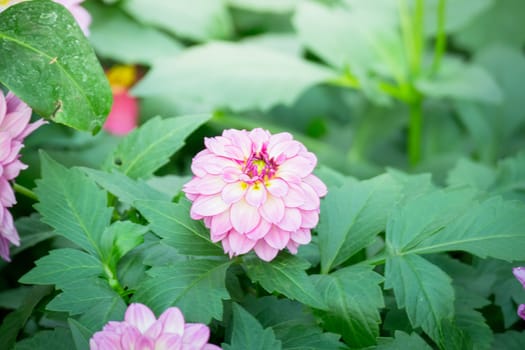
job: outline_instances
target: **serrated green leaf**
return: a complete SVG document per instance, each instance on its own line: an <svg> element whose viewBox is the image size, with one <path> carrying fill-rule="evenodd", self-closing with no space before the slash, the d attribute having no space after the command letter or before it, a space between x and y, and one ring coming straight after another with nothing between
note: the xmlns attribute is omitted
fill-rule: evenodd
<svg viewBox="0 0 525 350"><path fill-rule="evenodd" d="M60 234L91 254L97 256L101 256L99 245L100 238L111 218L111 209L107 207L106 193L100 189L78 169L67 169L53 160L42 151L41 155L42 169L42 179L37 181L37 186L35 190L40 202L34 206L42 214L42 221L50 225Z"/></svg>
<svg viewBox="0 0 525 350"><path fill-rule="evenodd" d="M359 348L374 345L379 334L379 326L381 319L378 309L384 307L383 295L379 285L384 279L368 266L351 266L339 270L329 275L314 275L315 287L320 291L330 311L320 313L325 329L335 333L341 334L346 343L352 347Z"/></svg>
<svg viewBox="0 0 525 350"><path fill-rule="evenodd" d="M22 286L20 287L4 290L0 292L0 308L7 309L12 309L10 310L18 309L22 304L28 293L30 293L32 288L27 286Z"/></svg>
<svg viewBox="0 0 525 350"><path fill-rule="evenodd" d="M27 294L23 301L21 307L12 312L4 318L0 327L0 349L11 349L17 338L18 333L25 325L38 303L52 291L52 288L48 286L34 286Z"/></svg>
<svg viewBox="0 0 525 350"><path fill-rule="evenodd" d="M234 110L268 109L279 104L292 104L307 88L326 80L334 74L328 69L276 51L248 45L215 42L188 49L183 53L172 58L168 58L157 61L152 70L133 88L133 93L139 96L164 96L168 95L170 99L185 103L193 103L201 110L203 108L212 109L228 107ZM223 85L227 81L227 86Z"/></svg>
<svg viewBox="0 0 525 350"><path fill-rule="evenodd" d="M137 201L133 204L149 222L151 230L161 237L162 237L165 243L176 248L180 254L203 256L223 256L224 252L220 246L210 241L210 232L206 229L201 221L191 219L189 215L191 203L185 199L181 199L180 203L174 203L162 201Z"/></svg>
<svg viewBox="0 0 525 350"><path fill-rule="evenodd" d="M408 334L404 332L400 331L395 331L395 339L382 340L382 342L374 349L379 350L405 350L409 349L428 350L433 349L416 333Z"/></svg>
<svg viewBox="0 0 525 350"><path fill-rule="evenodd" d="M389 217L386 227L386 241L388 246L396 252L407 252L426 238L441 234L441 230L448 224L463 213L469 210L474 203L473 199L478 192L467 188L460 189L438 190L407 200L397 206Z"/></svg>
<svg viewBox="0 0 525 350"><path fill-rule="evenodd" d="M515 156L504 159L499 162L496 175L494 182L490 188L491 192L504 195L510 192L525 191L525 152L522 151Z"/></svg>
<svg viewBox="0 0 525 350"><path fill-rule="evenodd" d="M309 306L319 309L327 309L327 306L322 297L305 271L310 265L308 262L295 256L282 253L269 263L256 258L248 259L244 260L248 275L253 281L258 282L269 292L278 292L293 300L299 301Z"/></svg>
<svg viewBox="0 0 525 350"><path fill-rule="evenodd" d="M131 205L137 200L159 200L170 201L170 197L162 192L156 190L141 180L134 180L120 172L114 171L110 173L89 168L81 168L89 177L106 190L118 197L121 202Z"/></svg>
<svg viewBox="0 0 525 350"><path fill-rule="evenodd" d="M63 249L51 250L48 255L36 261L36 267L21 277L19 281L26 284L55 285L60 289L76 281L93 277L103 274L104 270L101 262L96 258L86 253L76 249L64 248Z"/></svg>
<svg viewBox="0 0 525 350"><path fill-rule="evenodd" d="M75 344L73 341L71 333L68 329L61 328L57 328L53 330L40 331L33 336L33 337L25 339L17 343L14 349L17 350L47 350L51 349L56 350L70 350L75 349Z"/></svg>
<svg viewBox="0 0 525 350"><path fill-rule="evenodd" d="M53 229L41 221L41 217L36 212L30 216L21 218L15 221L15 227L16 227L20 237L21 245L17 247L11 247L10 252L11 256L14 256L28 249L33 247L39 243L56 236L55 232L53 232Z"/></svg>
<svg viewBox="0 0 525 350"><path fill-rule="evenodd" d="M486 350L490 349L490 345L493 341L494 337L491 328L486 323L485 319L482 314L474 309L471 305L473 299L479 299L478 295L457 286L455 289L457 297L455 304L455 322L457 326L469 336L476 350ZM488 300L483 300L483 304L478 304L476 307L480 308L490 303Z"/></svg>
<svg viewBox="0 0 525 350"><path fill-rule="evenodd" d="M400 186L389 175L385 174L372 179L359 182L349 181L339 188L329 189L328 194L321 204L321 214L318 232L322 271L326 273L336 266L344 262L354 254L372 243L375 239L377 234L385 229L387 216L395 202L399 198Z"/></svg>
<svg viewBox="0 0 525 350"><path fill-rule="evenodd" d="M494 341L491 348L493 350L522 350L525 346L525 331L519 332L511 330L504 333L496 333L494 336Z"/></svg>
<svg viewBox="0 0 525 350"><path fill-rule="evenodd" d="M493 169L483 164L474 162L465 158L463 158L458 161L453 169L449 171L447 178L447 185L457 187L467 185L480 190L487 190L495 180L495 173Z"/></svg>
<svg viewBox="0 0 525 350"><path fill-rule="evenodd" d="M141 22L150 24L168 31L176 35L195 41L207 41L213 39L225 39L229 37L233 34L233 23L225 5L222 1L208 0L197 0L190 3L183 0L173 0L166 2L163 0L129 0L124 3L124 9Z"/></svg>
<svg viewBox="0 0 525 350"><path fill-rule="evenodd" d="M134 64L138 63L151 64L157 57L174 55L182 51L182 45L174 39L162 32L139 22L135 21L124 13L119 7L102 5L95 2L87 2L83 4L90 13L93 19L90 28L90 34L89 39L95 49L100 56L120 62Z"/></svg>
<svg viewBox="0 0 525 350"><path fill-rule="evenodd" d="M301 325L295 325L288 327L280 327L277 329L273 329L277 337L282 343L282 350L337 350L346 349L343 343L339 342L340 335L331 333L323 333L318 327L309 327Z"/></svg>
<svg viewBox="0 0 525 350"><path fill-rule="evenodd" d="M214 318L221 321L223 310L222 301L230 298L225 285L226 271L230 265L231 261L211 260L192 260L177 262L168 266L151 268L147 273L149 277L139 285L132 301L142 302L147 305L156 313L160 313L170 306L175 306L179 307L189 322L199 322L208 324Z"/></svg>
<svg viewBox="0 0 525 350"><path fill-rule="evenodd" d="M96 131L100 129L111 107L112 95L106 78L92 48L68 10L59 4L49 1L31 1L13 5L0 14L0 82L24 101L37 113L44 117L80 130Z"/></svg>
<svg viewBox="0 0 525 350"><path fill-rule="evenodd" d="M275 334L271 328L264 329L258 321L250 314L237 304L232 304L233 310L233 327L230 344L223 343L222 346L224 350L243 350L247 349L260 350L277 350L282 349L281 342L275 338Z"/></svg>
<svg viewBox="0 0 525 350"><path fill-rule="evenodd" d="M134 179L141 178L148 178L160 167L168 162L170 156L184 145L184 139L187 137L196 129L210 118L210 114L202 114L163 119L156 117L151 119L139 128L134 130L121 141L112 155L106 162L106 169L116 169L128 176Z"/></svg>
<svg viewBox="0 0 525 350"><path fill-rule="evenodd" d="M441 325L443 320L451 319L454 313L454 291L452 287L450 277L437 267L418 255L412 254L400 256L394 256L386 258L385 289L393 289L398 307L405 308L413 328L420 326L433 340L438 341L441 337Z"/></svg>
<svg viewBox="0 0 525 350"><path fill-rule="evenodd" d="M89 341L93 333L90 329L87 328L74 319L70 318L67 320L71 331L71 335L77 349L87 349L89 346Z"/></svg>
<svg viewBox="0 0 525 350"><path fill-rule="evenodd" d="M515 248L525 245L525 207L522 203L511 201L505 201L498 197L494 197L479 203L472 203L469 209L444 226L441 231L419 242L410 249L403 250L407 253L423 254L455 250L463 250L483 258L488 256L509 261L516 260L525 260L525 251Z"/></svg>

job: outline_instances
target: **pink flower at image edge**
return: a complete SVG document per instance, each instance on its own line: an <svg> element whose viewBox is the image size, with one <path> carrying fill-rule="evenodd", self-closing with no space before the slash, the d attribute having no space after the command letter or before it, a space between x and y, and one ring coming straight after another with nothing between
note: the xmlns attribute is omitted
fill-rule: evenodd
<svg viewBox="0 0 525 350"><path fill-rule="evenodd" d="M23 142L26 136L46 122L42 120L33 123L29 123L32 112L31 108L24 103L9 91L6 97L0 89L0 257L6 261L10 261L9 252L9 245L12 244L18 246L20 242L18 233L14 225L12 217L8 209L13 206L16 202L13 190L9 182L17 177L20 171L28 167L19 160L20 156L19 152L23 146Z"/></svg>
<svg viewBox="0 0 525 350"><path fill-rule="evenodd" d="M513 273L514 275L524 288L525 288L525 267L517 267L513 269ZM525 320L525 304L519 304L517 312L518 316Z"/></svg>
<svg viewBox="0 0 525 350"><path fill-rule="evenodd" d="M95 333L90 340L90 350L97 350L107 349L118 350L139 349L194 350L221 350L218 346L208 343L210 332L206 325L197 323L186 323L180 310L172 306L162 313L158 319L148 307L139 303L133 303L127 308L123 322L111 321L103 327L103 330Z"/></svg>
<svg viewBox="0 0 525 350"><path fill-rule="evenodd" d="M77 23L84 33L85 36L89 36L90 32L89 31L89 27L92 20L91 16L88 11L84 8L79 5L85 0L53 0L53 1L62 5L70 12L75 19Z"/></svg>
<svg viewBox="0 0 525 350"><path fill-rule="evenodd" d="M138 103L135 97L131 96L127 90L123 90L121 91L117 91L113 93L113 104L110 112L107 118L103 128L110 133L116 135L125 135L127 134L137 127L139 110Z"/></svg>
<svg viewBox="0 0 525 350"><path fill-rule="evenodd" d="M253 249L260 258L266 261L272 261L279 251L286 248L293 254L297 254L298 246L311 242L311 231L318 223L320 209L320 198L326 195L327 189L323 182L312 174L318 159L288 133L280 133L272 135L266 130L257 128L251 131L230 129L223 132L222 136L204 139L206 148L193 158L191 168L194 175L191 181L184 185L183 190L189 200L193 202L190 214L193 219L203 219L206 227L210 229L211 239L214 243L221 241L224 250L230 257L246 253Z"/></svg>

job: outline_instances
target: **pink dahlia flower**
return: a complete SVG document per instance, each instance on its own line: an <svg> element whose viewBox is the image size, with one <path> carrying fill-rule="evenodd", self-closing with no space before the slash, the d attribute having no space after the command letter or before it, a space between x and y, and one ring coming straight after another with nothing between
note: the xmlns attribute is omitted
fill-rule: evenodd
<svg viewBox="0 0 525 350"><path fill-rule="evenodd" d="M204 219L205 226L209 228L212 242L221 241L225 252L229 253L230 257L246 253L253 249L260 258L266 261L274 259L278 252L286 247L292 254L296 254L299 245L310 243L311 237L311 229L317 225L319 216L320 198L327 194L327 188L312 172L317 162L316 157L288 133L279 133L272 136L268 131L258 128L249 132L244 130L225 130L222 136L204 139L206 148L195 156L191 166L194 177L184 186L183 190L192 202L191 213L192 219Z"/></svg>
<svg viewBox="0 0 525 350"><path fill-rule="evenodd" d="M77 23L82 30L86 36L89 36L89 27L92 19L88 11L79 5L85 0L53 0L53 1L62 5L70 12L75 19ZM0 12L9 7L16 4L28 0L0 0Z"/></svg>
<svg viewBox="0 0 525 350"><path fill-rule="evenodd" d="M19 172L28 167L19 160L20 157L19 152L23 146L23 141L25 137L45 122L41 120L34 123L29 123L32 112L28 106L11 93L9 92L6 97L0 89L0 255L4 260L9 261L9 244L19 245L19 237L13 223L13 219L7 208L13 206L16 202L14 194L9 182L18 176Z"/></svg>
<svg viewBox="0 0 525 350"><path fill-rule="evenodd" d="M210 334L209 328L205 324L191 323L186 323L182 314L178 308L174 307L169 308L157 319L151 310L145 305L138 303L134 303L128 306L123 322L111 321L103 327L102 331L96 332L90 340L90 350L128 350L132 349L139 350L220 350L221 348L208 342Z"/></svg>
<svg viewBox="0 0 525 350"><path fill-rule="evenodd" d="M522 285L525 289L525 267L517 267L513 269L513 273L514 275ZM520 317L525 320L525 304L520 304L518 308L517 312Z"/></svg>

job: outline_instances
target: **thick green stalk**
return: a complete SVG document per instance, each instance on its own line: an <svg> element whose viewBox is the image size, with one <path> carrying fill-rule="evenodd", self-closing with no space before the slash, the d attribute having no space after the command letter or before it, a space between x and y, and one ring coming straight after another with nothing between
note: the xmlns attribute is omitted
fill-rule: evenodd
<svg viewBox="0 0 525 350"><path fill-rule="evenodd" d="M16 192L21 194L33 200L38 201L38 197L37 196L34 192L27 188L23 186L16 183L14 183L13 186L13 188Z"/></svg>
<svg viewBox="0 0 525 350"><path fill-rule="evenodd" d="M408 147L408 152L409 162L411 166L415 166L420 162L421 158L421 139L423 123L422 108L423 97L417 96L414 100L409 102L409 124Z"/></svg>
<svg viewBox="0 0 525 350"><path fill-rule="evenodd" d="M434 51L434 56L432 66L432 73L436 73L439 69L441 62L443 56L446 48L446 39L445 22L445 18L446 0L439 0L437 12L437 31L435 44Z"/></svg>

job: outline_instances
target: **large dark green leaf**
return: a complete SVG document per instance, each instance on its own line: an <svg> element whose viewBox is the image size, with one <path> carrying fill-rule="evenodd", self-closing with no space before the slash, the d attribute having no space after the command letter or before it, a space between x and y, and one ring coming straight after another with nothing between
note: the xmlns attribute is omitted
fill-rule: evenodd
<svg viewBox="0 0 525 350"><path fill-rule="evenodd" d="M36 333L33 337L25 339L16 344L14 350L47 350L51 349L56 350L70 350L75 348L75 344L70 331L66 329L62 328L57 328L54 330L49 330L43 331Z"/></svg>
<svg viewBox="0 0 525 350"><path fill-rule="evenodd" d="M51 1L39 1L21 2L0 13L0 82L28 104L39 114L56 122L68 125L77 129L96 131L100 129L110 109L112 97L111 90L92 48L69 12L62 6Z"/></svg>

